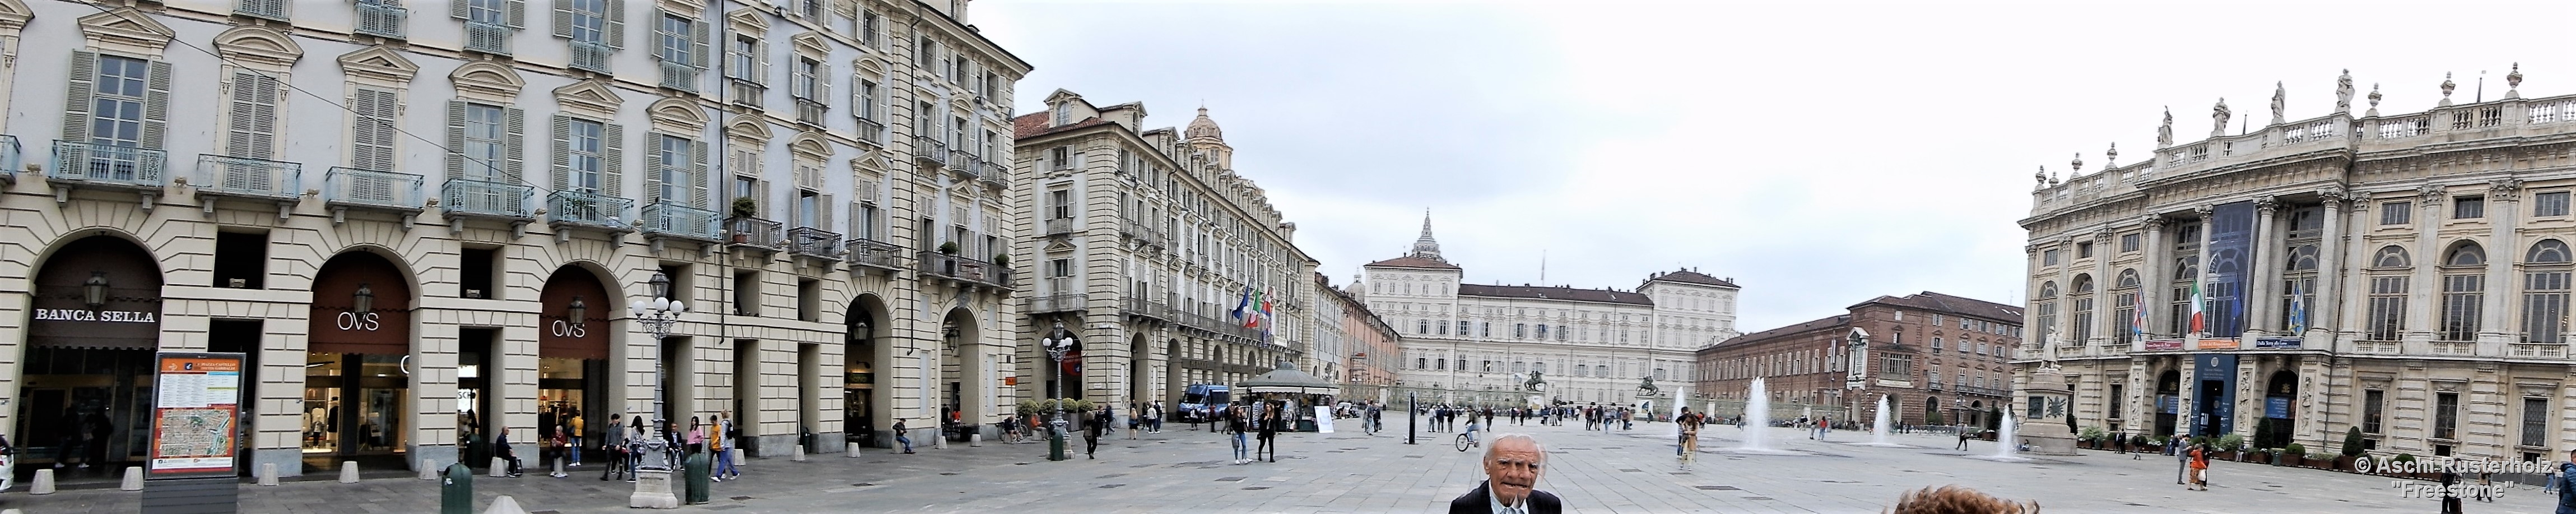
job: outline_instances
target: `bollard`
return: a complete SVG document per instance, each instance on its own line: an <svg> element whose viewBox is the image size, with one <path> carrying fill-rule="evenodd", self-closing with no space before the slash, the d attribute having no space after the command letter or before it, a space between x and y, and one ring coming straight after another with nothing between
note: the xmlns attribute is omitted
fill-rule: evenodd
<svg viewBox="0 0 2576 514"><path fill-rule="evenodd" d="M11 508L9 509L0 509L0 514L24 514L20 509Z"/></svg>
<svg viewBox="0 0 2576 514"><path fill-rule="evenodd" d="M359 480L359 475L358 464L354 461L343 461L340 472L339 483L357 483Z"/></svg>
<svg viewBox="0 0 2576 514"><path fill-rule="evenodd" d="M944 434L940 434L933 437L933 447L937 449L947 449L948 445L948 437Z"/></svg>
<svg viewBox="0 0 2576 514"><path fill-rule="evenodd" d="M497 456L492 458L491 464L489 468L489 477L504 478L509 476L508 469L508 460Z"/></svg>
<svg viewBox="0 0 2576 514"><path fill-rule="evenodd" d="M258 471L257 481L257 485L262 486L278 486L280 481L275 463L262 463Z"/></svg>
<svg viewBox="0 0 2576 514"><path fill-rule="evenodd" d="M420 464L418 478L422 480L437 480L443 468L436 466L434 459L423 459Z"/></svg>
<svg viewBox="0 0 2576 514"><path fill-rule="evenodd" d="M712 459L705 453L696 453L686 458L684 464L684 504L703 504L711 502L711 471Z"/></svg>
<svg viewBox="0 0 2576 514"><path fill-rule="evenodd" d="M726 450L732 460L733 466L738 468L746 466L749 462L747 458L747 454L745 450L739 447L731 447Z"/></svg>
<svg viewBox="0 0 2576 514"><path fill-rule="evenodd" d="M527 511L520 507L511 496L503 495L497 497L489 508L484 510L482 514L527 514Z"/></svg>
<svg viewBox="0 0 2576 514"><path fill-rule="evenodd" d="M862 456L861 446L859 443L851 442L846 444L846 457L853 458L857 458Z"/></svg>
<svg viewBox="0 0 2576 514"><path fill-rule="evenodd" d="M144 487L144 483L143 468L139 466L131 466L126 468L120 484L119 489L123 491L141 491Z"/></svg>
<svg viewBox="0 0 2576 514"><path fill-rule="evenodd" d="M52 494L56 492L55 475L54 470L49 468L39 468L36 473L30 488L30 494L35 495Z"/></svg>
<svg viewBox="0 0 2576 514"><path fill-rule="evenodd" d="M565 472L565 461L563 457L558 457L553 459L549 459L550 471L549 476L560 478L568 475Z"/></svg>
<svg viewBox="0 0 2576 514"><path fill-rule="evenodd" d="M473 504L472 483L474 472L460 462L450 466L444 470L444 480L440 482L441 514L472 514Z"/></svg>
<svg viewBox="0 0 2576 514"><path fill-rule="evenodd" d="M803 462L807 461L807 453L804 445L799 444L794 446L793 452L791 455L791 462Z"/></svg>
<svg viewBox="0 0 2576 514"><path fill-rule="evenodd" d="M983 438L980 433L970 434L970 447L978 447L982 446Z"/></svg>

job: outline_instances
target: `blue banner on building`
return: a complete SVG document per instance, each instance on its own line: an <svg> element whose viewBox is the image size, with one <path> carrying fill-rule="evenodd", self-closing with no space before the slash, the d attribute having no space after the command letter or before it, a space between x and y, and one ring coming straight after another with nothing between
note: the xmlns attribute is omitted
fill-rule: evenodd
<svg viewBox="0 0 2576 514"><path fill-rule="evenodd" d="M2290 419L2290 398L2281 396L2271 396L2266 398L2265 407L2265 417L2275 419Z"/></svg>
<svg viewBox="0 0 2576 514"><path fill-rule="evenodd" d="M2241 336L2245 327L2245 292L2250 276L2250 255L2255 217L2255 204L2248 201L2215 206L2209 224L2210 244L2203 252L2205 267L2209 275L2204 291L2207 301L2205 326L2209 337L2232 338Z"/></svg>
<svg viewBox="0 0 2576 514"><path fill-rule="evenodd" d="M2303 340L2295 337L2288 337L2286 338L2259 338L2254 340L2254 347L2258 349L2297 349L2302 347Z"/></svg>
<svg viewBox="0 0 2576 514"><path fill-rule="evenodd" d="M2233 432L2233 424L2238 356L2234 354L2196 354L2195 359L2194 386L2198 388L2193 398L2194 435L2214 436Z"/></svg>
<svg viewBox="0 0 2576 514"><path fill-rule="evenodd" d="M2162 414L2173 414L2177 413L2177 407L2179 403L2179 397L2176 395L2159 395L2157 398L2157 407Z"/></svg>

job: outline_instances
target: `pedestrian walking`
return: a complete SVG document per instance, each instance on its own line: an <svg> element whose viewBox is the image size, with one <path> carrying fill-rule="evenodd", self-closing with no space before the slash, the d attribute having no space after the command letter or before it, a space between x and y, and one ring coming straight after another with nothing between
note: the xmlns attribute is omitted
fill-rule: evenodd
<svg viewBox="0 0 2576 514"><path fill-rule="evenodd" d="M2576 449L2570 449L2568 461L2560 463L2558 473L2550 478L2548 485L2556 491L2557 497L2554 514L2576 514Z"/></svg>
<svg viewBox="0 0 2576 514"><path fill-rule="evenodd" d="M1238 404L1228 407L1223 413L1221 419L1225 432L1230 436L1235 465L1249 463L1248 452L1249 447L1247 439L1248 419L1247 407Z"/></svg>
<svg viewBox="0 0 2576 514"><path fill-rule="evenodd" d="M1971 431L1966 427L1960 427L1957 431L1957 444L1955 449L1963 451L1967 449L1966 447L1971 437Z"/></svg>
<svg viewBox="0 0 2576 514"><path fill-rule="evenodd" d="M730 410L715 416L713 433L709 436L709 449L715 453L714 457L715 464L711 478L715 481L738 477L738 470L729 450L733 442L730 437L733 433L733 423Z"/></svg>
<svg viewBox="0 0 2576 514"><path fill-rule="evenodd" d="M2208 456L2205 445L2196 445L2188 452L2190 475L2189 484L2192 489L2206 491Z"/></svg>
<svg viewBox="0 0 2576 514"><path fill-rule="evenodd" d="M1280 425L1283 421L1281 413L1278 409L1265 404L1263 416L1260 420L1258 428L1258 436L1259 450L1254 457L1259 458L1266 454L1269 462L1276 463L1276 452L1275 439Z"/></svg>
<svg viewBox="0 0 2576 514"><path fill-rule="evenodd" d="M1127 434L1127 439L1134 440L1138 438L1143 410L1140 404L1131 402L1128 408L1128 418L1126 422Z"/></svg>
<svg viewBox="0 0 2576 514"><path fill-rule="evenodd" d="M1084 436L1086 443L1086 458L1091 459L1096 459L1096 452L1099 440L1107 429L1111 415L1111 406L1104 405L1101 410L1094 413L1090 416L1084 432Z"/></svg>
<svg viewBox="0 0 2576 514"><path fill-rule="evenodd" d="M1689 406L1681 407L1681 415L1675 419L1680 432L1679 440L1677 446L1677 456L1681 469L1688 470L1688 466L1694 462L1696 453L1698 432L1705 424L1705 415L1690 411Z"/></svg>
<svg viewBox="0 0 2576 514"><path fill-rule="evenodd" d="M627 444L635 438L626 432L626 424L616 423L612 418L602 439L604 456L608 461L600 481L610 481L612 477L623 478L627 472L631 471L631 458L628 454Z"/></svg>

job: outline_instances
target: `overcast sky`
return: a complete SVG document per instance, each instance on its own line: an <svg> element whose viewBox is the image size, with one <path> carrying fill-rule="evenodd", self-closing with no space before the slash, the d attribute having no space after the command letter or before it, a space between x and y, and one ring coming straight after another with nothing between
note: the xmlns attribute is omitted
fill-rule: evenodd
<svg viewBox="0 0 2576 514"><path fill-rule="evenodd" d="M1237 153L1235 163L1299 229L1296 241L1337 284L1348 284L1360 264L1398 256L1409 247L1428 208L1446 257L1464 268L1467 282L1634 288L1651 272L1689 267L1742 284L1738 329L1747 333L1825 316L1877 295L1934 291L2019 305L2032 172L2041 166L2062 175L2079 152L2088 174L2102 168L2106 146L2118 143L2124 164L2149 159L2163 108L2172 107L2178 143L2206 137L2212 104L2223 96L2238 118L2264 124L2276 80L2287 87L2287 117L2294 121L2329 114L2338 71L2352 69L2358 115L2374 82L2382 87L2384 114L2424 111L2438 101L2444 72L2456 73L2459 101L2474 100L2484 70L2486 99L2500 98L2509 66L2521 62L2526 98L2576 94L2576 2L2473 3L2043 2L2024 4L1753 2L1102 2L979 0L968 21L1037 69L1015 89L1021 113L1037 111L1051 90L1068 89L1099 105L1143 101L1152 127L1185 125L1203 101Z"/></svg>

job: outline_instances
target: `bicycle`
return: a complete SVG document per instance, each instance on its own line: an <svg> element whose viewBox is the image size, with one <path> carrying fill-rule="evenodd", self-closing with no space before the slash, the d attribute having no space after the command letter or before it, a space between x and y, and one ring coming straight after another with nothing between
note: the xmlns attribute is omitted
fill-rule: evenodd
<svg viewBox="0 0 2576 514"><path fill-rule="evenodd" d="M1473 437L1472 432L1458 434L1454 444L1458 451L1465 452L1480 445L1480 441Z"/></svg>
<svg viewBox="0 0 2576 514"><path fill-rule="evenodd" d="M1020 424L1013 420L1007 420L994 423L1000 429L1002 442L1006 444L1017 444L1023 441L1026 437L1019 428Z"/></svg>

